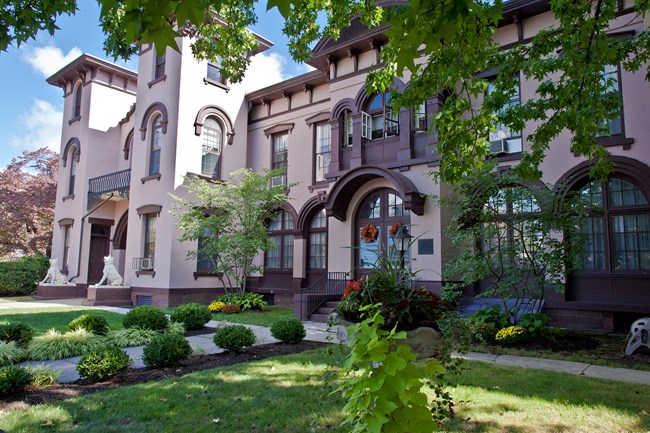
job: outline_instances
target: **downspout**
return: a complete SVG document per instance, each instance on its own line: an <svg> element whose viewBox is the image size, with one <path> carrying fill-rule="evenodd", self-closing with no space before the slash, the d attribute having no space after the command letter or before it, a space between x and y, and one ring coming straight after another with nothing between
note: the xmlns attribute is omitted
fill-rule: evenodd
<svg viewBox="0 0 650 433"><path fill-rule="evenodd" d="M85 219L110 200L114 195L114 193L110 193L110 196L82 217L80 225L81 232L80 235L80 240L78 257L77 270L77 274L69 279L67 283L71 283L75 279L79 277L80 273L81 259L81 255L83 243L83 237L84 229L83 231L84 223Z"/></svg>

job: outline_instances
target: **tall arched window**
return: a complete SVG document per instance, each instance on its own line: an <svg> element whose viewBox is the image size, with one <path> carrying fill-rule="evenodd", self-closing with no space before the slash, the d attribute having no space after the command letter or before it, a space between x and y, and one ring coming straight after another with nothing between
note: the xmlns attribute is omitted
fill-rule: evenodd
<svg viewBox="0 0 650 433"><path fill-rule="evenodd" d="M582 222L582 232L585 237L583 254L577 266L584 272L612 273L625 272L636 272L650 270L650 206L648 198L633 181L622 177L612 176L606 182L590 181L579 187L580 195L598 208Z"/></svg>
<svg viewBox="0 0 650 433"><path fill-rule="evenodd" d="M308 270L325 270L327 267L327 216L324 208L321 208L319 211L315 212L310 222L308 232L308 255Z"/></svg>
<svg viewBox="0 0 650 433"><path fill-rule="evenodd" d="M68 156L70 163L68 182L68 195L73 195L75 190L75 184L77 161L77 153L78 151L76 146L72 146L69 151L69 155Z"/></svg>
<svg viewBox="0 0 650 433"><path fill-rule="evenodd" d="M149 175L155 175L160 173L160 158L163 135L162 126L162 116L157 115L152 122L150 152Z"/></svg>
<svg viewBox="0 0 650 433"><path fill-rule="evenodd" d="M202 151L201 174L218 178L220 177L220 158L222 150L223 138L223 129L220 122L213 117L207 117L204 122L201 134L202 140Z"/></svg>
<svg viewBox="0 0 650 433"><path fill-rule="evenodd" d="M272 249L266 252L265 269L275 271L289 271L293 269L293 259L294 221L290 213L281 209L269 223L269 237L274 246Z"/></svg>
<svg viewBox="0 0 650 433"><path fill-rule="evenodd" d="M381 139L386 137L398 135L399 129L398 112L394 112L392 108L389 104L390 92L374 95L367 102L365 109L362 113L362 137L371 140Z"/></svg>
<svg viewBox="0 0 650 433"><path fill-rule="evenodd" d="M73 115L73 119L79 118L80 116L81 111L82 91L83 84L80 82L76 88L75 92L74 101Z"/></svg>

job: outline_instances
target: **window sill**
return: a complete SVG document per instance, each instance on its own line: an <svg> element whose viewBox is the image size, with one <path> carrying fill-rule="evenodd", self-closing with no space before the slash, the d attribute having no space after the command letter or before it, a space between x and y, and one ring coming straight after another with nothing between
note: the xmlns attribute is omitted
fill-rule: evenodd
<svg viewBox="0 0 650 433"><path fill-rule="evenodd" d="M68 195L67 195L63 197L62 196L62 201L70 200L74 199L75 195L76 194L70 194Z"/></svg>
<svg viewBox="0 0 650 433"><path fill-rule="evenodd" d="M136 277L138 277L142 275L148 275L154 277L155 277L155 270L142 270L140 271L136 271Z"/></svg>
<svg viewBox="0 0 650 433"><path fill-rule="evenodd" d="M624 150L628 150L632 147L630 146L636 141L632 138L628 138L622 135L615 135L617 136L605 137L600 137L596 139L596 143L604 147L622 146Z"/></svg>
<svg viewBox="0 0 650 433"><path fill-rule="evenodd" d="M152 180L156 180L159 181L161 177L161 174L159 173L157 174L156 174L144 177L140 179L142 184L144 184L144 183Z"/></svg>
<svg viewBox="0 0 650 433"><path fill-rule="evenodd" d="M69 126L70 125L75 122L80 121L81 117L80 116L76 116L72 118L68 121Z"/></svg>
<svg viewBox="0 0 650 433"><path fill-rule="evenodd" d="M308 187L309 191L311 192L315 191L314 190L327 188L329 186L330 182L326 180L322 181L314 182L315 183L309 186Z"/></svg>
<svg viewBox="0 0 650 433"><path fill-rule="evenodd" d="M496 159L501 162L513 161L520 160L522 157L522 152L520 151L521 152L516 152L500 154L495 154L488 156L488 159Z"/></svg>
<svg viewBox="0 0 650 433"><path fill-rule="evenodd" d="M148 88L150 88L157 83L166 81L166 74L151 81L147 84Z"/></svg>
<svg viewBox="0 0 650 433"><path fill-rule="evenodd" d="M226 91L227 92L229 92L230 88L229 86L225 84L220 82L206 77L207 78L203 78L203 80L204 84L209 85L207 84L212 85L222 89Z"/></svg>
<svg viewBox="0 0 650 433"><path fill-rule="evenodd" d="M224 274L221 272L217 272L215 273L211 271L207 270L201 270L193 273L193 276L196 281L198 278L213 277L221 278Z"/></svg>

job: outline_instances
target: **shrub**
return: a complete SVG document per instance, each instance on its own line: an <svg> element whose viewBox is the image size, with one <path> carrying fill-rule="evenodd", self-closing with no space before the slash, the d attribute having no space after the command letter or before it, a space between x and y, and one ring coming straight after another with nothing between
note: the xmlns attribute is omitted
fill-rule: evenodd
<svg viewBox="0 0 650 433"><path fill-rule="evenodd" d="M130 357L121 349L117 347L109 347L83 355L76 368L81 376L92 380L97 381L113 376L127 369L131 363Z"/></svg>
<svg viewBox="0 0 650 433"><path fill-rule="evenodd" d="M155 336L159 335L158 331L134 327L132 328L127 328L119 330L111 331L107 335L106 340L108 344L122 348L123 347L128 347L145 345L151 341Z"/></svg>
<svg viewBox="0 0 650 433"><path fill-rule="evenodd" d="M230 293L223 295L219 296L215 301L220 301L226 304L234 304L238 305L243 312L249 309L259 310L268 304L263 300L263 295L261 294L249 292L245 292L243 293Z"/></svg>
<svg viewBox="0 0 650 433"><path fill-rule="evenodd" d="M470 333L472 338L477 341L484 342L493 342L495 338L497 331L498 330L491 325L483 323L474 325L470 329Z"/></svg>
<svg viewBox="0 0 650 433"><path fill-rule="evenodd" d="M216 313L220 312L225 305L225 303L221 301L214 301L207 307L209 308L211 312Z"/></svg>
<svg viewBox="0 0 650 433"><path fill-rule="evenodd" d="M144 364L149 367L165 367L176 366L181 361L186 359L193 353L190 345L182 335L174 333L164 333L153 338L151 342L144 347L142 359Z"/></svg>
<svg viewBox="0 0 650 433"><path fill-rule="evenodd" d="M493 327L498 330L510 325L506 315L501 309L499 305L493 305L492 307L485 309L479 311L469 317L470 322L476 325L481 324L487 324Z"/></svg>
<svg viewBox="0 0 650 433"><path fill-rule="evenodd" d="M39 365L37 366L33 366L27 367L28 371L32 374L33 378L31 386L35 388L44 388L56 384L61 373L59 370L55 370L51 368L44 365Z"/></svg>
<svg viewBox="0 0 650 433"><path fill-rule="evenodd" d="M207 306L196 303L191 303L178 306L172 313L170 318L172 322L182 322L187 330L195 330L202 329L207 322L211 320L212 315L210 310Z"/></svg>
<svg viewBox="0 0 650 433"><path fill-rule="evenodd" d="M27 324L20 322L0 322L0 340L7 342L13 341L23 348L27 347L27 346L32 339L35 332L34 328Z"/></svg>
<svg viewBox="0 0 650 433"><path fill-rule="evenodd" d="M74 319L69 323L68 328L72 331L80 328L93 333L97 335L105 335L108 333L109 329L108 321L104 317L96 315L90 314L84 314Z"/></svg>
<svg viewBox="0 0 650 433"><path fill-rule="evenodd" d="M0 368L0 395L9 395L23 390L32 383L33 377L29 370L25 368L17 366L10 366L6 367Z"/></svg>
<svg viewBox="0 0 650 433"><path fill-rule="evenodd" d="M140 327L138 328L160 331L168 327L168 321L162 309L154 306L143 305L134 308L125 315L123 319L123 326L126 328Z"/></svg>
<svg viewBox="0 0 650 433"><path fill-rule="evenodd" d="M0 341L0 366L5 366L14 364L18 362L23 358L25 354L23 350L19 347L15 341L3 342L5 341Z"/></svg>
<svg viewBox="0 0 650 433"><path fill-rule="evenodd" d="M48 257L37 255L39 256L28 256L12 261L0 262L0 296L27 295L34 293L36 290L39 282L43 279L47 272L49 265Z"/></svg>
<svg viewBox="0 0 650 433"><path fill-rule="evenodd" d="M306 332L302 321L296 318L287 318L274 321L271 327L271 333L273 337L285 343L291 343L293 344L301 342L306 336Z"/></svg>
<svg viewBox="0 0 650 433"><path fill-rule="evenodd" d="M548 324L550 320L549 316L543 313L529 313L521 316L518 321L517 324L525 329L530 336L535 338L543 336L547 328Z"/></svg>
<svg viewBox="0 0 650 433"><path fill-rule="evenodd" d="M252 346L256 341L255 336L252 330L242 325L229 325L218 329L213 336L213 340L216 345L227 351L235 353L241 352L244 347Z"/></svg>
<svg viewBox="0 0 650 433"><path fill-rule="evenodd" d="M501 344L506 345L513 345L525 342L528 337L526 331L523 327L519 326L509 326L498 331L494 339Z"/></svg>
<svg viewBox="0 0 650 433"><path fill-rule="evenodd" d="M174 333L182 335L184 335L186 331L185 325L181 322L170 322L168 328L164 331L167 333Z"/></svg>
<svg viewBox="0 0 650 433"><path fill-rule="evenodd" d="M227 314L237 314L241 312L241 309L238 305L234 304L225 304L221 310L222 313Z"/></svg>
<svg viewBox="0 0 650 433"><path fill-rule="evenodd" d="M54 329L51 329L40 336L35 337L29 345L28 350L29 357L33 360L53 360L67 358L84 354L105 347L104 339L83 329L79 329L62 334Z"/></svg>

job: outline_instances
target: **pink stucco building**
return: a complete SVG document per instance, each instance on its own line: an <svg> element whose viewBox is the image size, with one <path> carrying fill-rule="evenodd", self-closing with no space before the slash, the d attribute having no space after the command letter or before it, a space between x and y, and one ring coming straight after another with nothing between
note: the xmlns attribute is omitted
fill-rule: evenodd
<svg viewBox="0 0 650 433"><path fill-rule="evenodd" d="M85 296L87 287L100 280L104 255L112 254L130 289L109 301L113 303L175 305L190 300L209 301L222 291L219 280L199 261L186 260L187 250L196 250L197 244L181 243L170 209L185 175L192 173L219 178L241 166L258 170L286 165L287 175L276 182L299 183L289 191L291 198L269 229L277 248L258 258L266 271L250 278L251 288L276 303L291 305L296 294L332 273L345 272L357 277L371 266L372 251L390 242L386 232L395 221L410 224L412 235L420 237L407 256L421 283L437 291L444 281L443 267L448 244L443 231L453 216L426 197L427 193L445 194L445 186L434 183L428 173L436 168L435 136L425 133L439 104L435 97L416 109L395 111L387 104L387 94L369 95L364 88L365 75L377 62L379 49L387 41L381 29L367 30L354 20L338 41L324 39L315 47L309 63L316 70L251 93L241 85L230 85L220 78L218 66L193 59L187 38L179 41L180 53L169 49L162 58L149 46L142 46L137 73L84 54L47 80L64 91L65 106L61 145L61 163L52 254L76 286L66 288L67 293ZM569 276L566 293L549 295L544 308L558 325L611 329L650 311L650 124L647 120L650 91L644 72L633 74L613 66L623 104L620 120L609 123L611 136L601 142L611 153L616 168L607 183L592 182L588 176L588 162L572 154L567 133L557 137L543 164L543 183L554 184L567 179L573 189L590 191L607 212L589 218L584 229L590 238L584 269ZM508 2L496 39L503 46L527 42L532 35L553 23L547 0L518 0ZM530 129L515 133L504 131L493 139L494 150L503 165L517 164ZM633 14L630 1L621 1L618 21L611 26L618 32L640 32L645 22ZM360 243L360 228L370 222L379 228L379 242ZM532 97L536 84L520 78L519 101ZM271 44L260 37L260 53ZM40 288L41 296L58 296L53 292ZM396 89L409 84L397 81Z"/></svg>

